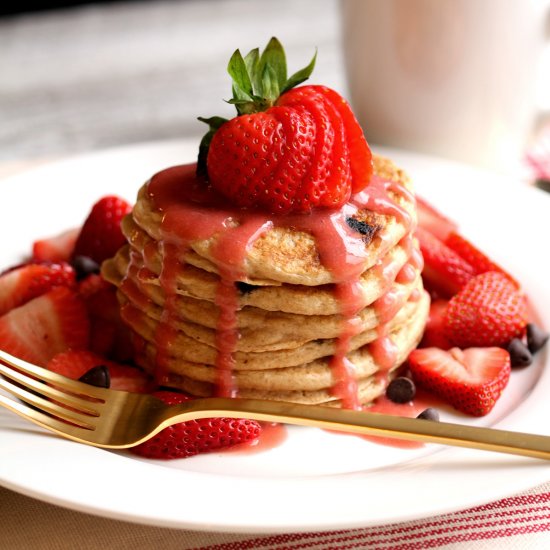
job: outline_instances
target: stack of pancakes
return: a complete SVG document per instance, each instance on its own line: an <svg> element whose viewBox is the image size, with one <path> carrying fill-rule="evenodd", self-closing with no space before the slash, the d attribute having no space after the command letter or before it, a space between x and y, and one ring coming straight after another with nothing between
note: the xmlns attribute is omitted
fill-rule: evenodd
<svg viewBox="0 0 550 550"><path fill-rule="evenodd" d="M238 337L234 351L232 376L238 396L314 404L341 404L333 389L336 383L331 363L343 327L342 305L336 294L333 274L322 265L314 238L311 234L288 227L277 226L266 232L247 249L242 277L236 282L238 302L236 316ZM159 378L159 383L198 396L216 395L219 315L216 296L221 280L210 240L195 242L178 260L174 278L175 289L170 298L171 315L166 315L167 292L163 285L163 268L168 247L162 245L162 213L156 206L145 185L141 188L133 213L124 219L123 230L129 243L101 267L104 277L117 286L122 316L133 332L136 343L136 362ZM404 193L391 193L392 199L413 221L407 225L396 216L362 209L346 220L351 230L360 234L365 250L364 270L360 276L361 308L355 317L356 333L349 342L345 362L353 368L359 403L369 403L383 392L388 382L421 338L429 310L429 299L422 287L420 256L413 235L417 211L408 178L390 160L374 156L374 175L402 186ZM382 337L389 341L394 351L390 365L373 350ZM159 326L170 324L171 335L168 348L160 349ZM391 308L382 306L390 294L395 298ZM158 365L160 352L163 356L161 370ZM405 269L409 276L400 277Z"/></svg>

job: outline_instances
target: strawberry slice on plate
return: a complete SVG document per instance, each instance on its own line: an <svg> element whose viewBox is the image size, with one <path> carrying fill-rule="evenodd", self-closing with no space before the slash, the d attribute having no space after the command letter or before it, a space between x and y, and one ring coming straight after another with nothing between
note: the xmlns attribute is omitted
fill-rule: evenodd
<svg viewBox="0 0 550 550"><path fill-rule="evenodd" d="M84 350L68 350L55 355L48 363L47 368L52 371L71 379L77 380L91 370L100 366L104 366L108 369L111 389L131 392L136 393L147 393L152 390L152 380L141 370L133 366L117 363L90 351Z"/></svg>
<svg viewBox="0 0 550 550"><path fill-rule="evenodd" d="M201 453L210 452L244 443L251 442L258 438L261 432L261 427L258 422L246 419L222 418L215 418L192 420L170 426L149 440L137 446L130 449L133 453L146 458L166 459L185 458ZM171 391L159 391L152 394L171 406L186 401L191 398L183 394Z"/></svg>
<svg viewBox="0 0 550 550"><path fill-rule="evenodd" d="M52 262L69 261L73 252L80 228L67 230L56 235L38 240L33 243L32 256L34 261L48 261Z"/></svg>
<svg viewBox="0 0 550 550"><path fill-rule="evenodd" d="M416 234L424 260L424 266L422 275L427 287L443 296L448 298L460 291L475 274L474 268L457 253L431 233L421 227L417 227Z"/></svg>
<svg viewBox="0 0 550 550"><path fill-rule="evenodd" d="M127 326L120 317L120 307L116 295L116 287L108 282L99 274L92 273L79 282L79 292L83 297L87 307L90 321L90 350L111 359L123 363L132 359L133 353L132 336Z"/></svg>
<svg viewBox="0 0 550 550"><path fill-rule="evenodd" d="M458 225L440 212L433 206L423 198L417 195L416 197L418 218L418 226L424 230L427 231L439 239L444 241L451 232L456 232L458 229Z"/></svg>
<svg viewBox="0 0 550 550"><path fill-rule="evenodd" d="M0 276L0 316L12 309L18 307L58 286L65 286L71 288L76 288L76 278L74 269L68 264L64 262L58 263L35 263L25 264L9 271Z"/></svg>
<svg viewBox="0 0 550 550"><path fill-rule="evenodd" d="M409 356L409 366L415 382L432 392L460 411L473 416L483 416L489 413L493 408L507 384L510 376L510 358L508 352L502 348L492 347L490 348L470 348L463 350L454 347L447 351L436 348L415 349Z"/></svg>
<svg viewBox="0 0 550 550"><path fill-rule="evenodd" d="M89 336L89 323L85 305L81 297L74 291L66 287L60 286L14 309L0 317L0 348L10 354L40 366L46 367L50 359L58 353L69 349L81 349L87 347Z"/></svg>
<svg viewBox="0 0 550 550"><path fill-rule="evenodd" d="M519 283L508 273L481 251L472 243L456 231L452 231L447 236L444 243L447 247L454 251L460 256L469 264L471 265L476 275L491 271L496 271L501 273L507 277L518 288L520 287Z"/></svg>

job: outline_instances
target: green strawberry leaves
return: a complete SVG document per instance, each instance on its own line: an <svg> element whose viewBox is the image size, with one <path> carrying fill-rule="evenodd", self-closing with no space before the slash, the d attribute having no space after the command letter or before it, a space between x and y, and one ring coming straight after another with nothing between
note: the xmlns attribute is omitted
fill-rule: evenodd
<svg viewBox="0 0 550 550"><path fill-rule="evenodd" d="M200 176L206 176L207 172L206 161L209 147L212 139L215 133L223 123L227 122L226 118L215 116L209 118L197 117L202 122L208 124L209 128L208 132L203 137L200 143L198 156L196 173Z"/></svg>
<svg viewBox="0 0 550 550"><path fill-rule="evenodd" d="M281 94L297 86L309 78L312 73L314 69L316 60L317 51L308 65L295 73L289 78L281 89Z"/></svg>
<svg viewBox="0 0 550 550"><path fill-rule="evenodd" d="M312 73L316 62L316 52L308 65L287 79L287 68L285 51L277 38L272 37L261 55L258 48L253 49L243 58L240 50L236 50L229 61L227 69L232 79L233 96L228 103L235 104L238 114L247 114L262 111L274 105L280 95L308 79Z"/></svg>

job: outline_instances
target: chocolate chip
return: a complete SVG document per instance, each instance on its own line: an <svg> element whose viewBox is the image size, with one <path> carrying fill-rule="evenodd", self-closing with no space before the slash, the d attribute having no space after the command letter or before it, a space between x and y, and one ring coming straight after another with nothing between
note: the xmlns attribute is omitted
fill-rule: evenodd
<svg viewBox="0 0 550 550"><path fill-rule="evenodd" d="M529 349L533 354L537 352L544 347L550 336L550 334L544 331L539 327L533 323L529 323L526 328L527 336L527 344Z"/></svg>
<svg viewBox="0 0 550 550"><path fill-rule="evenodd" d="M550 192L550 179L542 178L538 178L535 183L536 187L544 191L549 192Z"/></svg>
<svg viewBox="0 0 550 550"><path fill-rule="evenodd" d="M531 353L527 346L518 338L513 338L510 342L507 347L510 356L511 368L522 368L528 366L532 363L533 358Z"/></svg>
<svg viewBox="0 0 550 550"><path fill-rule="evenodd" d="M438 422L440 418L439 416L439 412L435 409L430 407L421 412L417 417L419 419L429 420L433 421Z"/></svg>
<svg viewBox="0 0 550 550"><path fill-rule="evenodd" d="M76 275L77 280L81 280L85 278L91 274L97 274L100 272L100 268L99 264L89 257L80 255L74 258L71 262L72 267L75 269Z"/></svg>
<svg viewBox="0 0 550 550"><path fill-rule="evenodd" d="M369 243L372 239L377 228L363 221L358 220L352 217L346 217L346 222L351 229L363 235L363 241Z"/></svg>
<svg viewBox="0 0 550 550"><path fill-rule="evenodd" d="M258 286L254 285L244 282L238 281L235 284L238 289L242 295L245 295L250 293L256 289L257 287Z"/></svg>
<svg viewBox="0 0 550 550"><path fill-rule="evenodd" d="M104 365L98 365L89 370L83 375L78 380L90 385L102 388L109 388L111 380L110 379L110 374L108 368Z"/></svg>
<svg viewBox="0 0 550 550"><path fill-rule="evenodd" d="M414 397L416 393L416 388L414 383L411 379L404 377L398 377L389 384L386 390L386 394L387 398L396 403L405 403L411 401Z"/></svg>

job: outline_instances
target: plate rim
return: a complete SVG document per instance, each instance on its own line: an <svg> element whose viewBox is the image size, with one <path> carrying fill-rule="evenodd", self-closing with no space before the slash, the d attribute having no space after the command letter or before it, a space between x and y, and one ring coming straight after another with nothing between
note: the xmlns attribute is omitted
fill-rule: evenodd
<svg viewBox="0 0 550 550"><path fill-rule="evenodd" d="M7 479L0 460L0 485L31 497L71 509L108 518L144 524L176 528L208 531L258 534L265 533L323 531L338 529L348 529L393 523L424 518L430 513L442 514L482 504L534 486L540 482L547 481L549 476L544 466L532 468L536 463L528 462L532 471L528 481L515 479L512 483L492 492L489 498L483 495L469 499L467 503L462 500L431 512L410 510L383 521L369 522L368 518L355 518L346 523L341 520L333 524L325 518L318 522L283 524L279 522L252 523L233 519L229 522L213 523L207 516L202 521L173 517L160 517L152 512L126 507L126 511L103 506L97 503L91 504L83 502L76 497L62 496L51 487L38 489L30 483L16 483ZM53 170L70 170L86 162L108 162L113 159L141 154L152 154L180 148L185 154L198 145L198 140L185 139L127 145L83 154L38 166L26 171L1 179L0 184L20 184ZM529 403L542 392L542 387L550 375L547 370L542 369L539 381L524 403L510 416L495 423L510 429L515 425L523 425L522 417L528 416L541 407ZM382 148L374 148L382 153L399 158L416 158L428 163L435 163L449 169L472 171L479 174L482 170L451 161L405 151ZM468 451L453 449L444 449L428 456L410 460L400 469L404 472L419 467L418 462L441 466L441 454L448 460L472 460ZM184 472L192 476L208 476L211 482L221 483L223 476L193 472ZM531 200L544 195L541 191L521 187L520 193L536 191ZM134 470L136 464L143 464L136 470L141 470L145 464L133 459L130 469ZM287 480L283 483L278 477L272 484L281 483L287 490ZM503 176L492 174L486 177L497 177L496 181L501 181ZM542 362L548 367L548 351ZM155 478L166 479L165 475L155 473ZM312 491L311 480L307 480L305 485ZM289 482L294 485L298 482L293 477ZM488 462L485 458L478 461L483 464ZM178 474L180 480L189 476ZM5 430L0 425L0 437ZM548 327L548 319L545 313L544 320ZM346 477L354 477L354 472ZM37 434L31 434L31 440ZM3 452L0 448L0 457Z"/></svg>

